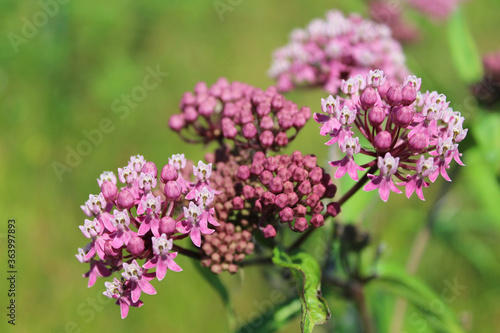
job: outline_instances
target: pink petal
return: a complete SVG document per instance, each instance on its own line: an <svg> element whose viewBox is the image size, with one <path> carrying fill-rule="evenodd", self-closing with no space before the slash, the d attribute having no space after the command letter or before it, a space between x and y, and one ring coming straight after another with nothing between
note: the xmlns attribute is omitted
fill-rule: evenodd
<svg viewBox="0 0 500 333"><path fill-rule="evenodd" d="M200 247L201 243L201 235L200 230L198 227L194 227L191 229L190 236L190 237L194 244L195 245L198 247Z"/></svg>
<svg viewBox="0 0 500 333"><path fill-rule="evenodd" d="M390 192L390 186L388 182L384 179L380 184L379 189L379 194L381 198L384 202L387 202Z"/></svg>
<svg viewBox="0 0 500 333"><path fill-rule="evenodd" d="M155 289L151 284L151 283L145 280L141 279L136 282L138 283L141 290L147 294L152 295L156 294L156 290Z"/></svg>
<svg viewBox="0 0 500 333"><path fill-rule="evenodd" d="M185 234L190 232L193 227L191 223L190 222L186 220L181 220L183 221L179 221L176 225L177 230L182 233Z"/></svg>
<svg viewBox="0 0 500 333"><path fill-rule="evenodd" d="M132 290L131 289L132 302L136 303L139 299L141 294L141 290L137 282L133 282L133 288L131 288Z"/></svg>
<svg viewBox="0 0 500 333"><path fill-rule="evenodd" d="M146 220L144 220L142 224L140 226L138 232L137 232L139 236L141 236L147 233L150 229L150 224L145 222L150 222Z"/></svg>
<svg viewBox="0 0 500 333"><path fill-rule="evenodd" d="M167 256L166 264L168 268L169 269L173 271L178 272L182 271L182 268L176 263L173 260L170 256Z"/></svg>
<svg viewBox="0 0 500 333"><path fill-rule="evenodd" d="M147 262L143 265L143 268L148 269L156 267L158 263L158 256L155 256L155 257Z"/></svg>
<svg viewBox="0 0 500 333"><path fill-rule="evenodd" d="M127 317L129 310L129 305L126 303L120 300L119 302L120 306L121 314L121 318L123 319Z"/></svg>
<svg viewBox="0 0 500 333"><path fill-rule="evenodd" d="M156 275L159 281L160 281L165 277L167 270L167 263L163 260L158 260L158 264L156 268Z"/></svg>

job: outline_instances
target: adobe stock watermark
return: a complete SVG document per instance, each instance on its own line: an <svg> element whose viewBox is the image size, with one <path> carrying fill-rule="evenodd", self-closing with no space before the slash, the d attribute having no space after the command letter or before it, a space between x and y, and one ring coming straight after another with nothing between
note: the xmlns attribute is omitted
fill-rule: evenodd
<svg viewBox="0 0 500 333"><path fill-rule="evenodd" d="M39 32L39 30L48 24L50 18L54 17L59 13L61 5L64 5L70 2L70 0L40 0L36 3L39 5L40 9L29 18L24 15L21 20L23 25L19 34L10 31L7 36L13 49L16 54L19 52L19 46L22 44L26 44L32 39L36 37Z"/></svg>
<svg viewBox="0 0 500 333"><path fill-rule="evenodd" d="M76 308L76 312L81 319L87 324L91 322L96 318L96 314L103 311L104 308L114 300L105 296L101 290L95 297L88 297L86 301L81 302ZM63 332L66 333L83 333L79 323L73 320L67 322L64 327L64 331L56 332L59 333Z"/></svg>
<svg viewBox="0 0 500 333"><path fill-rule="evenodd" d="M445 303L450 304L456 301L456 300L468 287L459 283L457 278L454 278L452 282L448 280L444 280L443 282L445 286L441 291L439 298L434 299L427 304L427 309L438 315L443 314L445 310ZM411 332L428 332L429 321L438 319L431 317L426 317L419 311L413 311L409 316L409 324L416 329Z"/></svg>
<svg viewBox="0 0 500 333"><path fill-rule="evenodd" d="M226 12L231 12L244 1L242 0L214 0L213 3L214 8L218 16L221 21L224 21L225 17L224 16Z"/></svg>
<svg viewBox="0 0 500 333"><path fill-rule="evenodd" d="M59 161L53 161L51 165L59 181L63 182L63 175L73 172L74 169L79 166L83 158L90 155L95 147L99 146L103 141L105 134L111 134L116 128L115 124L111 118L102 118L97 127L89 130L85 129L81 131L85 138L81 140L73 147L69 145L65 146L66 153L65 160L61 162ZM112 112L118 114L120 120L126 119L132 110L138 107L139 103L145 100L150 92L157 88L169 74L161 71L160 66L156 65L154 69L148 65L145 69L147 73L144 77L141 84L132 88L129 94L123 94L112 102L110 108Z"/></svg>

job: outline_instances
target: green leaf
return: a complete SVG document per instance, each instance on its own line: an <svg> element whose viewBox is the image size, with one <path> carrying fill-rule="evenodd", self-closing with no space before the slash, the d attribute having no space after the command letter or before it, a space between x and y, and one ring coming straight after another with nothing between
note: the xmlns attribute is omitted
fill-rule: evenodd
<svg viewBox="0 0 500 333"><path fill-rule="evenodd" d="M448 25L448 40L450 47L453 61L456 69L460 77L464 83L469 84L479 82L483 76L483 70L481 58L471 34L464 19L462 12L459 8L450 19Z"/></svg>
<svg viewBox="0 0 500 333"><path fill-rule="evenodd" d="M218 293L222 300L224 304L226 309L226 313L231 331L236 327L236 322L234 309L232 305L228 291L220 279L219 276L213 273L207 268L195 263L194 265L200 273L205 279Z"/></svg>
<svg viewBox="0 0 500 333"><path fill-rule="evenodd" d="M280 247L275 247L273 251L273 263L279 266L290 268L297 284L301 304L302 312L301 328L303 332L312 332L315 325L325 323L331 316L326 300L321 295L320 287L321 275L320 267L317 261L309 254L303 251L298 251L288 254Z"/></svg>
<svg viewBox="0 0 500 333"><path fill-rule="evenodd" d="M374 280L374 283L383 283L389 291L407 300L419 309L423 315L429 319L427 322L440 332L455 333L464 333L464 331L458 323L454 314L449 308L441 297L433 291L420 279L405 272L403 268L389 263L380 263L378 267L379 278ZM439 303L439 307L433 306L434 303Z"/></svg>
<svg viewBox="0 0 500 333"><path fill-rule="evenodd" d="M272 333L277 331L298 315L300 314L301 308L301 304L300 300L296 298L292 298L282 303L277 305L272 309L262 314L245 325L238 328L237 332L250 332L257 331L260 333Z"/></svg>

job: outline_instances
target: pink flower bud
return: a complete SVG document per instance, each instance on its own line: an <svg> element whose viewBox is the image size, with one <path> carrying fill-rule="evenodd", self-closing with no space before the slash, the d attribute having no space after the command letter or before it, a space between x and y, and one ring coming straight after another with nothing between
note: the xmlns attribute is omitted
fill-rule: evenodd
<svg viewBox="0 0 500 333"><path fill-rule="evenodd" d="M238 179L243 180L247 180L249 177L250 179L250 170L248 166L246 165L242 165L238 168L237 175Z"/></svg>
<svg viewBox="0 0 500 333"><path fill-rule="evenodd" d="M130 191L126 189L122 189L118 194L117 199L117 204L120 209L129 209L133 206L134 206L135 201L134 197Z"/></svg>
<svg viewBox="0 0 500 333"><path fill-rule="evenodd" d="M256 114L257 113L259 117L264 117L268 115L271 111L271 105L268 103L261 103L257 106L256 110Z"/></svg>
<svg viewBox="0 0 500 333"><path fill-rule="evenodd" d="M288 195L283 193L281 193L277 195L275 201L275 205L281 209L282 209L287 206L288 202L289 202L288 197Z"/></svg>
<svg viewBox="0 0 500 333"><path fill-rule="evenodd" d="M402 93L402 104L405 105L411 105L416 99L417 93L415 87L414 87L410 84L408 84L403 88Z"/></svg>
<svg viewBox="0 0 500 333"><path fill-rule="evenodd" d="M317 184L321 182L323 176L323 172L322 168L318 167L314 167L309 173L309 178L312 183L313 184Z"/></svg>
<svg viewBox="0 0 500 333"><path fill-rule="evenodd" d="M265 206L274 204L275 198L276 196L272 193L268 191L262 195L262 196L261 200L263 205L265 205Z"/></svg>
<svg viewBox="0 0 500 333"><path fill-rule="evenodd" d="M242 210L244 207L244 200L240 197L236 197L232 199L233 209L238 210Z"/></svg>
<svg viewBox="0 0 500 333"><path fill-rule="evenodd" d="M276 110L278 110L282 108L284 104L284 98L282 95L278 94L275 94L273 98L271 104L272 108Z"/></svg>
<svg viewBox="0 0 500 333"><path fill-rule="evenodd" d="M257 163L254 161L251 166L250 171L252 175L259 175L263 172L264 168L261 163Z"/></svg>
<svg viewBox="0 0 500 333"><path fill-rule="evenodd" d="M149 161L145 163L141 171L144 173L148 173L154 177L157 177L158 171L156 165L152 162Z"/></svg>
<svg viewBox="0 0 500 333"><path fill-rule="evenodd" d="M374 88L370 87L367 87L362 93L360 98L361 104L364 110L367 110L374 106L377 101L377 92Z"/></svg>
<svg viewBox="0 0 500 333"><path fill-rule="evenodd" d="M183 117L186 122L191 122L195 121L198 117L198 113L196 109L190 105L183 110Z"/></svg>
<svg viewBox="0 0 500 333"><path fill-rule="evenodd" d="M315 207L319 201L320 199L320 197L316 194L312 193L308 195L306 199L306 204L310 207Z"/></svg>
<svg viewBox="0 0 500 333"><path fill-rule="evenodd" d="M164 233L168 235L172 234L176 232L176 223L174 219L168 216L164 216L166 217L161 218L159 224L159 230L160 234Z"/></svg>
<svg viewBox="0 0 500 333"><path fill-rule="evenodd" d="M293 181L297 182L301 182L305 180L307 178L308 174L308 173L305 169L298 167L293 171L292 177Z"/></svg>
<svg viewBox="0 0 500 333"><path fill-rule="evenodd" d="M133 255L137 257L141 255L145 248L144 242L142 238L141 237L133 236L129 241L127 245L127 250Z"/></svg>
<svg viewBox="0 0 500 333"><path fill-rule="evenodd" d="M294 212L296 216L300 217L304 217L306 215L307 209L306 207L300 204L294 208Z"/></svg>
<svg viewBox="0 0 500 333"><path fill-rule="evenodd" d="M402 128L406 128L407 127L412 123L414 115L414 110L412 106L403 106L399 107L396 107L393 114L394 122L397 125Z"/></svg>
<svg viewBox="0 0 500 333"><path fill-rule="evenodd" d="M408 148L414 153L418 153L424 150L428 145L428 136L421 132L417 132L416 134L409 138L408 143Z"/></svg>
<svg viewBox="0 0 500 333"><path fill-rule="evenodd" d="M268 130L269 130L273 129L274 125L274 121L273 120L270 116L266 115L261 120L259 125L261 129Z"/></svg>
<svg viewBox="0 0 500 333"><path fill-rule="evenodd" d="M102 183L101 187L101 191L106 201L111 202L113 202L117 197L117 192L118 190L116 185L110 181L106 181Z"/></svg>
<svg viewBox="0 0 500 333"><path fill-rule="evenodd" d="M400 85L392 85L387 92L386 96L386 100L389 105L394 106L400 105L402 101L402 89Z"/></svg>
<svg viewBox="0 0 500 333"><path fill-rule="evenodd" d="M260 180L262 184L266 185L270 183L270 182L273 178L273 176L272 172L268 171L269 170L265 170L260 174L259 179Z"/></svg>
<svg viewBox="0 0 500 333"><path fill-rule="evenodd" d="M369 121L371 125L375 127L379 125L384 121L386 117L386 113L385 112L381 107L375 106L369 111L368 116Z"/></svg>
<svg viewBox="0 0 500 333"><path fill-rule="evenodd" d="M378 92L380 97L383 98L385 98L388 91L390 87L390 84L388 80L385 80L385 82L382 86L378 86L377 89Z"/></svg>
<svg viewBox="0 0 500 333"><path fill-rule="evenodd" d="M254 155L253 158L253 162L256 163L263 164L266 159L266 158L265 154L261 151L257 151Z"/></svg>
<svg viewBox="0 0 500 333"><path fill-rule="evenodd" d="M263 165L265 169L271 171L275 171L278 167L279 166L277 158L273 156L269 156L264 162Z"/></svg>
<svg viewBox="0 0 500 333"><path fill-rule="evenodd" d="M260 135L259 140L263 148L268 148L272 146L274 141L274 137L271 131L267 130Z"/></svg>
<svg viewBox="0 0 500 333"><path fill-rule="evenodd" d="M320 184L317 184L313 186L313 188L312 192L321 197L326 193L326 187L324 185Z"/></svg>
<svg viewBox="0 0 500 333"><path fill-rule="evenodd" d="M280 132L276 135L275 140L275 144L279 147L283 147L287 145L289 141L288 138L287 134L284 132Z"/></svg>
<svg viewBox="0 0 500 333"><path fill-rule="evenodd" d="M337 216L341 211L340 205L339 204L335 202L332 202L327 205L327 214L331 215L333 217Z"/></svg>
<svg viewBox="0 0 500 333"><path fill-rule="evenodd" d="M263 228L262 231L263 233L265 238L274 238L276 236L276 232L275 228L271 225L270 224Z"/></svg>
<svg viewBox="0 0 500 333"><path fill-rule="evenodd" d="M182 189L180 184L176 181L171 180L166 183L164 189L164 193L167 199L171 201L175 201L180 199Z"/></svg>
<svg viewBox="0 0 500 333"><path fill-rule="evenodd" d="M310 170L316 167L317 165L317 157L314 155L306 155L303 157L303 161L304 167L308 170Z"/></svg>
<svg viewBox="0 0 500 333"><path fill-rule="evenodd" d="M299 200L297 193L293 192L287 194L288 201L288 205L292 206L296 204Z"/></svg>
<svg viewBox="0 0 500 333"><path fill-rule="evenodd" d="M386 131L381 131L375 136L374 143L374 147L380 152L386 151L390 148L392 141L392 137L390 133Z"/></svg>
<svg viewBox="0 0 500 333"><path fill-rule="evenodd" d="M293 209L289 207L286 207L279 212L279 215L281 222L289 222L293 221L294 215Z"/></svg>
<svg viewBox="0 0 500 333"><path fill-rule="evenodd" d="M283 192L286 194L292 193L294 190L294 184L291 182L289 181L285 181L283 185Z"/></svg>
<svg viewBox="0 0 500 333"><path fill-rule="evenodd" d="M242 127L242 131L243 135L246 139L250 139L254 138L257 134L257 129L253 123L247 123Z"/></svg>
<svg viewBox="0 0 500 333"><path fill-rule="evenodd" d="M275 177L269 182L268 186L271 192L275 193L276 194L282 192L283 188L283 183L282 179L278 177Z"/></svg>
<svg viewBox="0 0 500 333"><path fill-rule="evenodd" d="M184 116L181 114L175 114L171 116L169 120L169 127L174 131L178 132L182 130L185 125L185 123Z"/></svg>
<svg viewBox="0 0 500 333"><path fill-rule="evenodd" d="M248 185L245 185L242 190L242 193L245 199L250 199L254 198L255 194L255 190L252 186Z"/></svg>
<svg viewBox="0 0 500 333"><path fill-rule="evenodd" d="M279 177L284 182L289 180L290 176L290 175L287 169L280 166L277 172L277 177Z"/></svg>
<svg viewBox="0 0 500 333"><path fill-rule="evenodd" d="M313 226L316 227L316 228L324 225L324 219L322 215L320 214L314 214L310 221Z"/></svg>
<svg viewBox="0 0 500 333"><path fill-rule="evenodd" d="M307 179L300 184L298 188L298 192L301 196L306 195L310 193L311 193L312 189L311 184Z"/></svg>
<svg viewBox="0 0 500 333"><path fill-rule="evenodd" d="M234 139L238 133L233 121L229 118L223 118L221 122L222 132L223 132L223 136L228 139Z"/></svg>
<svg viewBox="0 0 500 333"><path fill-rule="evenodd" d="M293 229L294 231L301 232L305 231L309 226L307 221L304 217L300 217L296 219Z"/></svg>
<svg viewBox="0 0 500 333"><path fill-rule="evenodd" d="M168 181L172 181L177 179L178 177L178 173L174 166L167 164L162 169L160 178L163 183L167 183Z"/></svg>

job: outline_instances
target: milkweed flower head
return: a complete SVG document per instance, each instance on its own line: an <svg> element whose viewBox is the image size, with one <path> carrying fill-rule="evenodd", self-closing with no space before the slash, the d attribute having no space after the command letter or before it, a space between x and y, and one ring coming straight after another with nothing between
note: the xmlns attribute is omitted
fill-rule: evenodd
<svg viewBox="0 0 500 333"><path fill-rule="evenodd" d="M91 240L86 246L78 249L77 260L90 266L89 271L82 276L88 278L88 287L93 286L98 277L109 277L115 272L121 272L121 279L114 278L113 282L105 282L106 291L102 294L114 299L120 307L122 319L126 317L130 307L139 307L144 304L140 299L142 292L153 296L157 292L151 283L154 279L163 280L168 270L179 272L183 270L175 261L177 255L175 241L189 235L196 246L200 246L201 234L209 234L215 232L206 225L218 226L212 203L219 193L210 188L211 165L200 161L197 167L189 169L188 164L183 154L176 154L169 158L169 164L165 165L159 175L155 164L145 160L142 155L132 156L125 167L118 169L118 179L122 184L122 188L117 189L117 179L112 172L106 171L96 180L102 192L96 195L91 194L85 204L80 206L87 217L80 227L83 236ZM182 227L182 222L188 220L192 226L188 230ZM117 193L108 194L113 187ZM192 191L194 198L187 198Z"/></svg>
<svg viewBox="0 0 500 333"><path fill-rule="evenodd" d="M428 179L433 183L439 175L451 182L447 172L453 159L458 165L463 165L458 147L460 142L466 137L467 129L463 128L464 119L459 112L452 109L445 95L434 92L421 92L422 80L413 75L408 76L402 84L390 83L382 70L374 70L369 72L358 88L353 89L352 78L341 83L346 97L330 96L321 100L321 113L315 113L313 117L320 126L320 134L327 137L327 145L336 144L344 157L340 160L330 162L331 166L336 167L335 178L339 178L347 174L354 180L358 180L357 172L369 168L374 171L379 170L379 175L368 174L369 182L364 187L364 191L378 190L382 200L387 201L391 192L402 193L396 185L406 187L405 193L409 198L414 192L424 201L423 188L430 186L424 179ZM375 158L370 162L360 165L355 162L357 154L362 154ZM369 143L367 147L360 147L360 137Z"/></svg>
<svg viewBox="0 0 500 333"><path fill-rule="evenodd" d="M297 87L308 86L320 86L329 93L334 94L338 93L341 88L342 80L359 75L363 77L372 69L379 68L383 70L391 81L401 82L408 73L400 44L391 37L391 31L387 26L363 19L359 15L352 14L346 18L340 11L332 10L326 14L326 19L315 19L304 29L296 29L291 33L289 44L276 50L273 55L273 61L268 75L277 81L277 87L279 91L288 91ZM365 80L361 79L360 84Z"/></svg>

